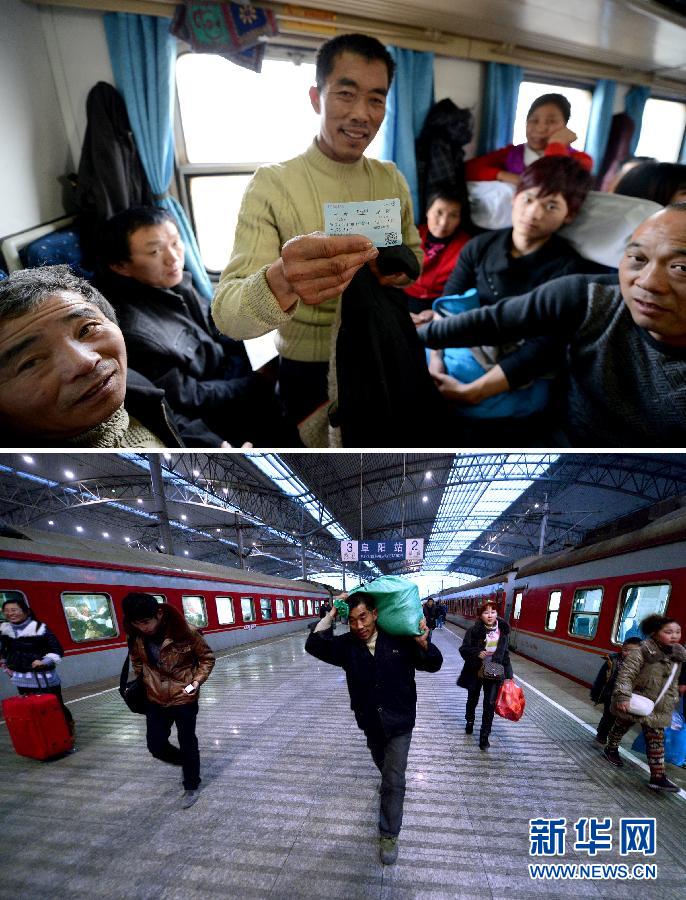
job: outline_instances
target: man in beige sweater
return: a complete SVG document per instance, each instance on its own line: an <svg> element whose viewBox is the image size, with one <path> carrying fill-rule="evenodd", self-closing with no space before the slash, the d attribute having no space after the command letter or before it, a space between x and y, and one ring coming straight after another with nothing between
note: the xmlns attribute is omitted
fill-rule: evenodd
<svg viewBox="0 0 686 900"><path fill-rule="evenodd" d="M334 237L323 235L324 203L400 199L403 242L421 259L420 239L415 227L407 182L393 163L366 158L363 154L382 124L395 63L381 43L363 34L341 35L323 44L317 55L316 82L309 94L313 108L321 117L319 133L307 151L292 160L259 168L246 190L239 215L232 258L223 273L213 301L212 312L219 329L235 339L248 339L278 328L277 345L280 356L280 393L289 416L297 423L328 400L327 376L332 348L332 333L341 294L361 266L374 261L379 252L366 237L353 235ZM406 275L379 277L382 282L396 286L408 283Z"/></svg>

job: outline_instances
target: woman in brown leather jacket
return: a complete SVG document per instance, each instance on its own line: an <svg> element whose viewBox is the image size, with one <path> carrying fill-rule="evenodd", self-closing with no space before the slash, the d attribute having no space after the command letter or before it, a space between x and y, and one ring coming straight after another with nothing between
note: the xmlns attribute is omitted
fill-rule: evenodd
<svg viewBox="0 0 686 900"><path fill-rule="evenodd" d="M184 793L181 804L182 808L189 808L197 801L200 782L200 759L195 727L198 710L198 689L211 673L215 660L213 653L200 633L187 624L180 612L167 604L159 604L152 594L133 592L123 599L124 627L128 636L131 663L136 676L142 675L146 694L147 747L154 757L169 763L182 766ZM179 747L172 745L169 739L173 723L177 728Z"/></svg>

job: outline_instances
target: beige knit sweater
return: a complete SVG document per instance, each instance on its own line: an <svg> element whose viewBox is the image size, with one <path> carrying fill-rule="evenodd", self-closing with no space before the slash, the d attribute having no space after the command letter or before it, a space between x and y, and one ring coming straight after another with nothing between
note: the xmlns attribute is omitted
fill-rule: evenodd
<svg viewBox="0 0 686 900"><path fill-rule="evenodd" d="M403 241L417 256L421 263L422 255L419 235L414 225L412 206L407 183L394 164L363 157L354 163L339 163L330 159L319 150L315 140L306 152L289 161L259 168L247 188L239 215L232 258L222 275L212 305L213 318L221 331L237 340L255 337L278 328L277 345L280 354L289 359L307 362L328 361L330 357L332 330L340 297L334 298L314 307L299 302L286 313L281 309L266 280L266 270L279 257L283 243L296 236L324 230L324 203L399 198L401 202Z"/></svg>

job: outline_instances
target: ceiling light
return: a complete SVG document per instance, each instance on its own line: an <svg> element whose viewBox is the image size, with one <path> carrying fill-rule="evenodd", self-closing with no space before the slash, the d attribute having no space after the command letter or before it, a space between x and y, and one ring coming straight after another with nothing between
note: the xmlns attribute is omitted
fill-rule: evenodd
<svg viewBox="0 0 686 900"><path fill-rule="evenodd" d="M427 471L425 474L425 479L430 480L432 477L432 473L431 471Z"/></svg>
<svg viewBox="0 0 686 900"><path fill-rule="evenodd" d="M182 521L186 521L187 520L187 516L185 514L181 514L180 518L181 518Z"/></svg>
<svg viewBox="0 0 686 900"><path fill-rule="evenodd" d="M137 502L138 504L142 504L143 502L142 498L137 498Z"/></svg>
<svg viewBox="0 0 686 900"><path fill-rule="evenodd" d="M66 478L70 480L74 479L75 475L74 474L71 470L64 470L64 474Z"/></svg>
<svg viewBox="0 0 686 900"><path fill-rule="evenodd" d="M130 543L131 540L130 537L124 537L124 541L128 543Z"/></svg>
<svg viewBox="0 0 686 900"><path fill-rule="evenodd" d="M76 525L76 531L80 533L84 530L82 526L78 525L77 527Z"/></svg>
<svg viewBox="0 0 686 900"><path fill-rule="evenodd" d="M54 525L54 521L53 520L49 520L48 523L49 526L53 526Z"/></svg>
<svg viewBox="0 0 686 900"><path fill-rule="evenodd" d="M105 538L109 538L109 533L107 532L102 532L102 536Z"/></svg>
<svg viewBox="0 0 686 900"><path fill-rule="evenodd" d="M196 479L197 478L201 475L200 474L199 470L195 469L193 471L193 475Z"/></svg>
<svg viewBox="0 0 686 900"><path fill-rule="evenodd" d="M184 550L184 555L188 556L189 555L189 551L188 550Z"/></svg>
<svg viewBox="0 0 686 900"><path fill-rule="evenodd" d="M428 500L429 499L427 495L424 495L422 498L422 502L426 503Z"/></svg>
<svg viewBox="0 0 686 900"><path fill-rule="evenodd" d="M33 464L34 462L34 458L29 455L23 455L23 460L28 464Z"/></svg>

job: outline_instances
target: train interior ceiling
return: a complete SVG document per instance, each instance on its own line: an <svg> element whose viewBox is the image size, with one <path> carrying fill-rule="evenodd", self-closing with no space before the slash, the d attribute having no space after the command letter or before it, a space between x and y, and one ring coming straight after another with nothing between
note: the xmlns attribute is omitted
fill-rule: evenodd
<svg viewBox="0 0 686 900"><path fill-rule="evenodd" d="M120 602L129 590L145 590L176 606L193 625L201 627L215 650L295 632L317 617L320 605L335 590L386 575L400 575L417 583L422 599L431 593L446 599L454 625L469 625L480 602L491 597L514 627L513 646L521 653L583 683L591 680L600 656L616 648L646 609L682 616L681 586L686 525L686 461L678 454L283 454L6 454L0 457L0 597L23 597L64 643L66 654L62 670L67 686L117 675L125 649ZM388 544L423 539L423 560L402 553L342 564L342 543L358 540Z"/></svg>
<svg viewBox="0 0 686 900"><path fill-rule="evenodd" d="M562 84L592 91L599 78L615 80L614 112L621 111L630 86L648 86L651 99L675 103L664 116L685 115L684 4L679 2L591 0L564 6L552 0L527 0L518 3L490 0L476 5L466 0L431 0L421 5L384 0L308 1L298 7L266 4L275 14L279 35L268 40L267 58L311 64L314 50L324 38L348 31L365 31L396 47L433 51L435 99L447 98L475 113L475 138L466 148L467 157L475 153L486 62L506 62L523 67L524 78L545 84ZM0 238L23 233L71 214L74 199L68 176L77 170L86 129L86 96L98 81L114 83L103 23L104 12L115 11L172 16L175 0L5 0L3 14L0 94L6 127L0 155L4 178ZM244 175L232 183L234 193L242 193L245 178L264 158L264 141L252 159L219 158L204 136L189 134L193 126L177 102L175 129L177 174L175 189L193 217L207 269L217 272L227 260L231 242L231 217L227 214L217 250L201 232L220 230L203 222L201 178L191 179L200 174ZM295 154L308 144L313 129L310 123L295 127ZM278 128L268 144L275 160L289 156ZM231 119L231 103L220 90L227 116L212 116L213 120ZM679 140L671 152L675 162L681 149ZM294 89L302 107L307 105L305 95ZM180 60L187 48L179 43Z"/></svg>

